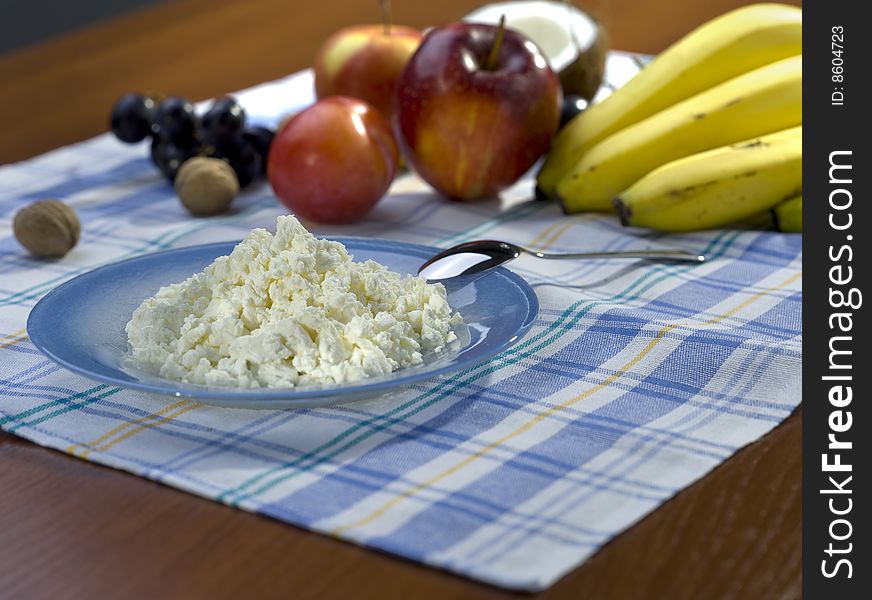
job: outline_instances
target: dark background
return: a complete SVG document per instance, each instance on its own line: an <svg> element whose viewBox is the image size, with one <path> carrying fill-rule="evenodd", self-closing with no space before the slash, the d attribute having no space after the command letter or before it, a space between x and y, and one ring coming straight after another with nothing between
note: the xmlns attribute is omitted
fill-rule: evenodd
<svg viewBox="0 0 872 600"><path fill-rule="evenodd" d="M48 39L54 36L80 28L86 25L109 19L144 6L160 4L163 0L0 0L0 53L10 52Z"/></svg>

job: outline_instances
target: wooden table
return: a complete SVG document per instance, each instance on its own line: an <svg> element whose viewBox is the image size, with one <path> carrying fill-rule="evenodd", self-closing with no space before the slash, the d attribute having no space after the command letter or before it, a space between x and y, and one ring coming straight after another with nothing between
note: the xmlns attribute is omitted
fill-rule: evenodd
<svg viewBox="0 0 872 600"><path fill-rule="evenodd" d="M374 598L505 598L519 596L195 497L128 474L86 463L0 432L0 596L11 598L199 597ZM0 163L18 160L104 132L113 99L127 91L161 90L198 100L274 79L308 66L321 41L340 26L379 20L375 0L335 0L326 3L285 0L179 0L120 18L0 58L0 109L4 130L0 140ZM801 596L801 408L772 433L748 447L603 548L598 554L538 598L795 598ZM590 0L581 3L608 23L616 48L655 53L692 27L743 2L739 0ZM395 21L419 27L457 19L481 2L476 0L400 1L394 2Z"/></svg>

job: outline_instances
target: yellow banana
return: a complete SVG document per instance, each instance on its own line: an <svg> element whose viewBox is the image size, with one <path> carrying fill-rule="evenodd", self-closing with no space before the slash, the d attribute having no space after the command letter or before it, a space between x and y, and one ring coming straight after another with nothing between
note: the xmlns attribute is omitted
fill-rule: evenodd
<svg viewBox="0 0 872 600"><path fill-rule="evenodd" d="M751 5L731 11L702 25L664 51L624 86L617 90L603 101L590 107L564 127L556 138L538 176L538 185L547 196L553 195L558 182L588 150L601 140L674 104L741 74L772 62L801 53L802 39L802 11L798 8L781 4L765 3Z"/></svg>
<svg viewBox="0 0 872 600"><path fill-rule="evenodd" d="M765 66L735 78L670 107L605 139L588 152L582 160L557 185L557 195L566 212L609 210L614 197L647 173L668 162L706 150L801 124L802 120L802 56L798 55Z"/></svg>
<svg viewBox="0 0 872 600"><path fill-rule="evenodd" d="M775 217L775 222L778 230L783 232L802 233L802 195L800 194L774 207L772 211Z"/></svg>
<svg viewBox="0 0 872 600"><path fill-rule="evenodd" d="M750 217L741 219L728 225L730 229L755 230L771 230L776 229L774 213L770 209L764 212L756 214Z"/></svg>
<svg viewBox="0 0 872 600"><path fill-rule="evenodd" d="M671 162L651 172L619 195L615 202L624 225L647 227L667 231L688 231L725 226L771 209L786 199L794 197L801 191L802 159L802 126L700 153Z"/></svg>

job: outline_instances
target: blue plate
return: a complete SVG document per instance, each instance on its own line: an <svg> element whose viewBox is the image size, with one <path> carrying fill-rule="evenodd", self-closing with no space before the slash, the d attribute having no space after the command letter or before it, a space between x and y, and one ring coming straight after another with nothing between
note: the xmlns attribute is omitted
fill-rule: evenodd
<svg viewBox="0 0 872 600"><path fill-rule="evenodd" d="M27 331L32 343L51 359L70 370L102 382L142 391L195 399L214 405L244 408L296 408L334 405L377 395L444 373L470 366L493 356L515 343L529 330L538 312L538 301L534 292L522 278L502 267L475 278L446 282L449 304L463 315L464 325L458 329L458 343L419 366L396 371L388 376L363 380L354 384L287 388L242 389L189 384L134 372L122 366L128 350L125 326L140 303L164 285L181 281L202 270L216 258L230 253L236 243L218 243L159 252L104 266L66 282L42 298L32 310L27 321ZM346 246L357 262L372 259L400 273L415 273L420 265L440 249L393 241L356 238L335 238Z"/></svg>

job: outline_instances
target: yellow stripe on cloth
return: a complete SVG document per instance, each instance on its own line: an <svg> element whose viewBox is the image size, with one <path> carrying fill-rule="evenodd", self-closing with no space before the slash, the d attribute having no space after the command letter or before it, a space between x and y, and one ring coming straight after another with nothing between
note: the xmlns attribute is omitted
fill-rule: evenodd
<svg viewBox="0 0 872 600"><path fill-rule="evenodd" d="M531 248L535 248L539 250L545 250L555 243L574 223L570 221L562 223L558 222L554 222L544 229L526 244Z"/></svg>
<svg viewBox="0 0 872 600"><path fill-rule="evenodd" d="M718 316L703 322L703 325L709 325L716 324L734 315L754 302L764 296L770 293L782 289L802 277L802 272L796 273L780 284L766 289L751 296L741 303L728 311Z"/></svg>
<svg viewBox="0 0 872 600"><path fill-rule="evenodd" d="M540 246L540 249L543 250L547 249L554 245L560 237L568 231L575 223L571 221L565 223L545 242Z"/></svg>
<svg viewBox="0 0 872 600"><path fill-rule="evenodd" d="M553 222L544 229L532 239L527 244L532 247L537 247L540 241L549 235L559 224L559 222Z"/></svg>
<svg viewBox="0 0 872 600"><path fill-rule="evenodd" d="M18 344L27 339L26 328L23 328L11 334L0 337L0 349L7 348Z"/></svg>
<svg viewBox="0 0 872 600"><path fill-rule="evenodd" d="M79 456L85 459L93 450L104 451L143 430L167 423L189 411L202 406L202 403L198 403L187 400L183 400L161 410L137 419L122 423L91 442L74 444L67 449L67 453L75 455L78 447L83 447L84 449ZM131 427L134 428L114 439L110 439Z"/></svg>
<svg viewBox="0 0 872 600"><path fill-rule="evenodd" d="M668 325L661 328L650 342L637 354L624 365L601 383L595 385L584 392L560 404L546 409L540 412L531 419L511 432L475 452L454 465L426 481L395 497L365 517L346 525L338 527L331 531L331 535L338 536L351 529L364 526L373 521L399 504L404 500L434 485L443 479L457 472L512 439L526 432L545 419L570 407L614 383L648 354L664 339L667 333L677 326Z"/></svg>

